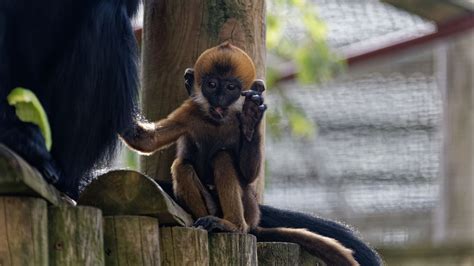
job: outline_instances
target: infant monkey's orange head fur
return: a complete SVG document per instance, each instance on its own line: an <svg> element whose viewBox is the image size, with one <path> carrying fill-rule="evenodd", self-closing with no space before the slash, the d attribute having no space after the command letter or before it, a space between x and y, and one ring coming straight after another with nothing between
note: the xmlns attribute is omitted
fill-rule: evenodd
<svg viewBox="0 0 474 266"><path fill-rule="evenodd" d="M206 50L199 57L196 62L194 67L197 86L201 87L203 75L204 76L211 73L217 73L221 76L225 77L226 76L238 78L242 83L242 90L248 90L256 77L256 70L252 59L241 49L233 45L227 41L219 45Z"/></svg>
<svg viewBox="0 0 474 266"><path fill-rule="evenodd" d="M194 67L194 93L192 97L194 102L198 104L203 111L213 120L220 123L225 121L234 114L241 111L244 98L240 96L242 91L249 90L256 77L256 72L255 67L250 57L242 50L228 42L225 42L217 46L204 51L197 60Z"/></svg>

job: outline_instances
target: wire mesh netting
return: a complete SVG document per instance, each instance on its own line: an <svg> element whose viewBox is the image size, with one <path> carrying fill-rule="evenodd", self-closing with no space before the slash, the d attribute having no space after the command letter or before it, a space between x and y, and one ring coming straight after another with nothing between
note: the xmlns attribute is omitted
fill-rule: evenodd
<svg viewBox="0 0 474 266"><path fill-rule="evenodd" d="M440 129L442 104L442 97L434 76L430 59L433 55L428 52L412 61L405 61L396 65L376 66L380 71L369 71L347 76L323 86L302 86L295 84L286 84L284 92L318 125L318 132L314 139L300 139L292 137L288 132L278 139L268 136L266 146L268 172L265 196L265 203L342 220L357 227L372 243L383 244L404 243L408 241L417 241L430 237L431 214L438 201L441 139ZM270 93L268 102L272 112L278 112L281 99ZM413 67L419 71L410 72ZM409 70L396 72L401 69Z"/></svg>

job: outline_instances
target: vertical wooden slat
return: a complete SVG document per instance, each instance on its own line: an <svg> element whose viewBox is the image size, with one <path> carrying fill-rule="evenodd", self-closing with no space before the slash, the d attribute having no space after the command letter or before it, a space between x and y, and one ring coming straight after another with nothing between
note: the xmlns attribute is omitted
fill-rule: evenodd
<svg viewBox="0 0 474 266"><path fill-rule="evenodd" d="M49 241L49 245L50 265L98 265L105 265L104 257L103 224L102 211L96 208L83 206L76 207L62 206L60 207L50 207L48 211Z"/></svg>
<svg viewBox="0 0 474 266"><path fill-rule="evenodd" d="M25 197L0 197L0 265L49 265L48 254L48 250L47 205L45 200Z"/></svg>
<svg viewBox="0 0 474 266"><path fill-rule="evenodd" d="M160 265L159 225L156 218L140 216L110 216L104 218L104 236L105 258L106 265Z"/></svg>
<svg viewBox="0 0 474 266"><path fill-rule="evenodd" d="M257 253L256 240L255 236L247 234L216 233L216 234L209 234L209 246L210 260L209 265L217 266L226 265L257 265Z"/></svg>
<svg viewBox="0 0 474 266"><path fill-rule="evenodd" d="M191 265L202 266L209 265L208 235L206 231L204 230L194 228L174 227L164 227L160 229L161 261L162 265L178 266L183 265Z"/></svg>
<svg viewBox="0 0 474 266"><path fill-rule="evenodd" d="M286 265L299 265L300 257L300 249L299 245L293 243L279 242L257 242L258 265L261 266Z"/></svg>

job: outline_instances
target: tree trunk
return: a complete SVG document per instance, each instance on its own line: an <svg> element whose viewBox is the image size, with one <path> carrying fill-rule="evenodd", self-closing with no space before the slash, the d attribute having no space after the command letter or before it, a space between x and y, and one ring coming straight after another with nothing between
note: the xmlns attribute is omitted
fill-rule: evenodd
<svg viewBox="0 0 474 266"><path fill-rule="evenodd" d="M233 44L245 50L253 59L257 69L257 78L265 79L265 1L259 0L197 0L193 1L175 0L145 0L145 6L142 57L143 66L142 79L143 92L142 97L142 106L147 119L152 120L157 120L165 117L182 103L188 97L184 84L183 74L185 69L193 66L196 59L204 50L228 40ZM154 178L165 180L170 179L170 167L175 156L175 149L173 147L156 153L149 157L142 157L140 161L141 170ZM263 168L261 173L263 177Z"/></svg>

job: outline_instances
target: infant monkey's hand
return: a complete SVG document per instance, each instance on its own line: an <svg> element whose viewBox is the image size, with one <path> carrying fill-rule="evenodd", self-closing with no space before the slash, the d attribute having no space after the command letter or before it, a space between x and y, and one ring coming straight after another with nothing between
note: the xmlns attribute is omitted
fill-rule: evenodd
<svg viewBox="0 0 474 266"><path fill-rule="evenodd" d="M245 96L245 100L243 105L242 112L240 117L241 123L241 129L247 141L251 141L253 137L254 133L256 129L259 125L264 113L267 108L266 104L264 104L264 99L262 94L265 89L265 85L263 80L257 79L253 83L249 91L242 91L242 96Z"/></svg>

